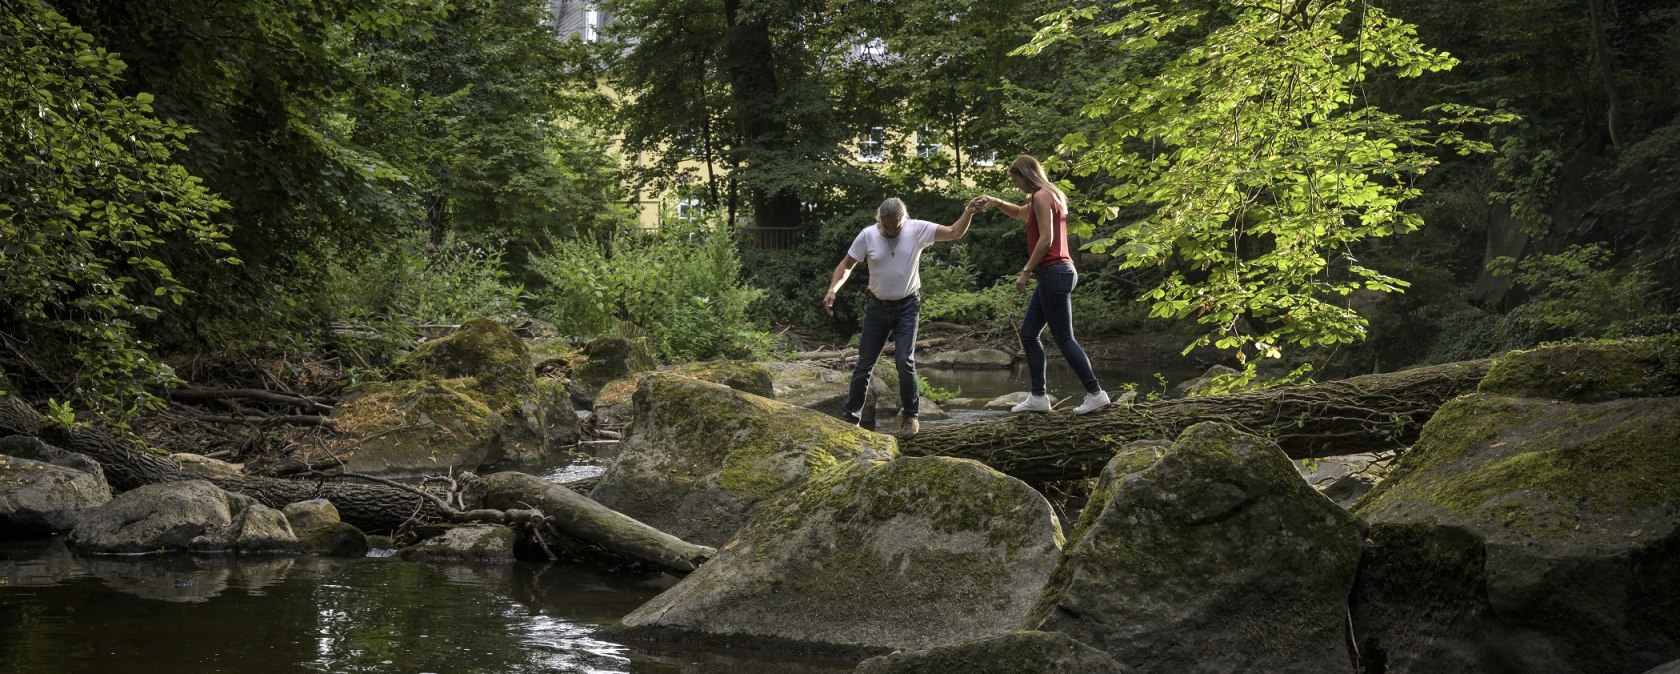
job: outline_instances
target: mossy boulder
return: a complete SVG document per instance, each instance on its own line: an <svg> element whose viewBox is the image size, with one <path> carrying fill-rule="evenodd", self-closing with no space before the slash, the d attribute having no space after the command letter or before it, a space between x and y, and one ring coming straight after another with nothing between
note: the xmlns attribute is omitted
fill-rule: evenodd
<svg viewBox="0 0 1680 674"><path fill-rule="evenodd" d="M337 407L332 418L343 437L330 442L327 448L346 463L347 471L368 473L404 473L441 472L451 467L474 468L502 458L501 436L508 423L504 417L478 396L475 379L415 380L367 383L351 387L347 401Z"/></svg>
<svg viewBox="0 0 1680 674"><path fill-rule="evenodd" d="M608 383L615 380L627 378L636 373L654 369L656 364L649 343L643 338L630 339L615 337L605 337L592 340L582 348L583 360L573 364L574 378L580 386L592 396Z"/></svg>
<svg viewBox="0 0 1680 674"><path fill-rule="evenodd" d="M1285 454L1273 444L1219 423L1201 423L1187 429L1168 447L1146 441L1121 447L1106 467L1049 583L1022 628L1062 632L1106 652L1137 672L1328 672L1348 669L1344 638L1346 602L1359 561L1361 529L1353 517L1307 485Z"/></svg>
<svg viewBox="0 0 1680 674"><path fill-rule="evenodd" d="M1521 366L1534 383L1517 385L1510 375L1441 407L1384 482L1357 503L1354 511L1369 521L1375 546L1368 551L1354 607L1362 654L1385 661L1393 673L1446 671L1637 672L1680 656L1680 398L1619 398L1593 403L1560 402L1558 394L1594 399L1654 390L1632 376L1605 376L1583 386L1590 374L1572 369L1591 356L1525 353L1507 358L1544 358L1559 371ZM1512 397L1491 391L1522 391L1546 398ZM1548 381L1564 385L1560 390L1541 386Z"/></svg>
<svg viewBox="0 0 1680 674"><path fill-rule="evenodd" d="M901 458L879 465L866 461L849 461L827 469L796 490L788 491L759 509L736 539L720 548L718 556L622 620L630 636L776 643L802 650L878 653L893 649L919 649L1006 631L1021 621L1056 562L1060 541L1053 513L1043 497L1024 483L971 460L943 457Z"/></svg>
<svg viewBox="0 0 1680 674"><path fill-rule="evenodd" d="M633 418L633 396L643 377L657 371L719 384L744 392L767 398L776 398L770 369L756 362L723 360L676 364L634 374L624 379L615 380L603 386L595 398L594 413L599 422L611 425L628 423Z"/></svg>
<svg viewBox="0 0 1680 674"><path fill-rule="evenodd" d="M451 379L472 378L481 393L493 407L507 407L516 399L528 397L534 392L535 378L528 348L524 341L510 329L492 320L479 318L467 321L448 335L425 343L404 358L397 368L400 375L409 379Z"/></svg>
<svg viewBox="0 0 1680 674"><path fill-rule="evenodd" d="M979 638L917 651L904 651L864 660L852 674L1092 674L1121 674L1129 670L1105 653L1077 641L1062 632L1019 631Z"/></svg>
<svg viewBox="0 0 1680 674"><path fill-rule="evenodd" d="M396 372L409 380L447 382L447 387L482 404L495 415L490 424L491 441L486 447L485 460L522 464L545 462L558 448L574 445L582 433L572 405L566 378L536 376L532 366L532 353L525 341L507 327L486 319L473 319L447 335L422 345L402 361ZM475 464L450 464L470 468Z"/></svg>
<svg viewBox="0 0 1680 674"><path fill-rule="evenodd" d="M1660 337L1571 343L1545 346L1529 350L1512 352L1498 359L1480 385L1479 392L1506 396L1593 402L1628 397L1680 396L1680 334Z"/></svg>
<svg viewBox="0 0 1680 674"><path fill-rule="evenodd" d="M634 396L635 418L614 460L590 495L594 500L684 540L715 548L731 539L746 520L750 509L771 495L804 482L814 471L861 458L889 459L897 454L893 438L864 431L825 415L690 377L661 373L644 377Z"/></svg>

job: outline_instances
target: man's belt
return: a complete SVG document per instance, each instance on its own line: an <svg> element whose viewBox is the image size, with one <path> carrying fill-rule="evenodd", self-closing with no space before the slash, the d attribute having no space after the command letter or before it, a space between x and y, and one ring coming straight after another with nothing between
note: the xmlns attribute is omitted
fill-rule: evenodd
<svg viewBox="0 0 1680 674"><path fill-rule="evenodd" d="M913 293L905 297L891 300L882 299L870 292L868 294L869 298L883 306L889 307L903 304L917 299L917 294Z"/></svg>

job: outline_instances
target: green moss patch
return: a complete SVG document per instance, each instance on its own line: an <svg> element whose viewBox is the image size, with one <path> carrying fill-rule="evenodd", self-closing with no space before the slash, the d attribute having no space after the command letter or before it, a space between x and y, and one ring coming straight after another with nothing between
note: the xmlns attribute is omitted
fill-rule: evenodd
<svg viewBox="0 0 1680 674"><path fill-rule="evenodd" d="M1482 393L1591 402L1618 398L1680 395L1680 336L1668 335L1654 338L1607 340L1550 345L1530 350L1513 352L1499 358L1479 387Z"/></svg>
<svg viewBox="0 0 1680 674"><path fill-rule="evenodd" d="M1594 404L1570 404L1476 393L1447 403L1426 426L1418 444L1403 456L1395 473L1354 507L1356 512L1371 518L1391 509L1430 507L1457 518L1532 533L1575 529L1584 517L1619 515L1634 509L1680 505L1680 399L1619 400Z"/></svg>

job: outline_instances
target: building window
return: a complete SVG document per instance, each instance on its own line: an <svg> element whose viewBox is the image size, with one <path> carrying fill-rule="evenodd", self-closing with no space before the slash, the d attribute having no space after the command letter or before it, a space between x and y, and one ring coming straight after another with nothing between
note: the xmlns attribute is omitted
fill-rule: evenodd
<svg viewBox="0 0 1680 674"><path fill-rule="evenodd" d="M679 221L698 221L704 217L704 206L700 200L696 198L687 198L678 200L676 216Z"/></svg>
<svg viewBox="0 0 1680 674"><path fill-rule="evenodd" d="M866 42L853 47L853 54L860 57L872 58L885 56L887 52L886 43L879 38L872 38Z"/></svg>
<svg viewBox="0 0 1680 674"><path fill-rule="evenodd" d="M996 151L982 151L977 148L973 148L970 152L971 161L974 166L981 167L991 167L996 165Z"/></svg>
<svg viewBox="0 0 1680 674"><path fill-rule="evenodd" d="M919 157L928 158L938 154L941 146L936 133L927 127L922 127L917 130L916 137L916 152Z"/></svg>
<svg viewBox="0 0 1680 674"><path fill-rule="evenodd" d="M859 146L858 160L865 162L882 162L885 158L885 140L883 127L871 127L866 133Z"/></svg>
<svg viewBox="0 0 1680 674"><path fill-rule="evenodd" d="M598 40L600 24L601 12L594 9L589 9L584 12L585 27L584 25L584 40L588 42L594 42Z"/></svg>

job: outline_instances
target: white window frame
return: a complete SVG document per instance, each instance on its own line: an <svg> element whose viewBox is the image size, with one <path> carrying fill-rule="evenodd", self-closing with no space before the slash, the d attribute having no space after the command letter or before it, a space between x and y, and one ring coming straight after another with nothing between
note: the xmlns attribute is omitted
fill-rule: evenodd
<svg viewBox="0 0 1680 674"><path fill-rule="evenodd" d="M583 37L585 42L595 42L599 39L600 17L601 12L591 6L586 6L584 13L584 26Z"/></svg>
<svg viewBox="0 0 1680 674"><path fill-rule="evenodd" d="M676 218L681 221L690 222L701 220L705 217L705 208L703 202L697 198L683 198L677 200L676 209Z"/></svg>
<svg viewBox="0 0 1680 674"><path fill-rule="evenodd" d="M855 56L868 58L883 57L887 54L887 46L883 39L877 38L872 38L867 41L853 46L853 53Z"/></svg>
<svg viewBox="0 0 1680 674"><path fill-rule="evenodd" d="M941 143L937 141L937 133L927 127L919 127L916 132L916 152L919 157L927 158L938 155L942 147ZM928 140L932 138L931 142Z"/></svg>
<svg viewBox="0 0 1680 674"><path fill-rule="evenodd" d="M884 127L875 126L867 130L859 144L857 157L859 161L870 163L880 163L885 161L885 140Z"/></svg>

